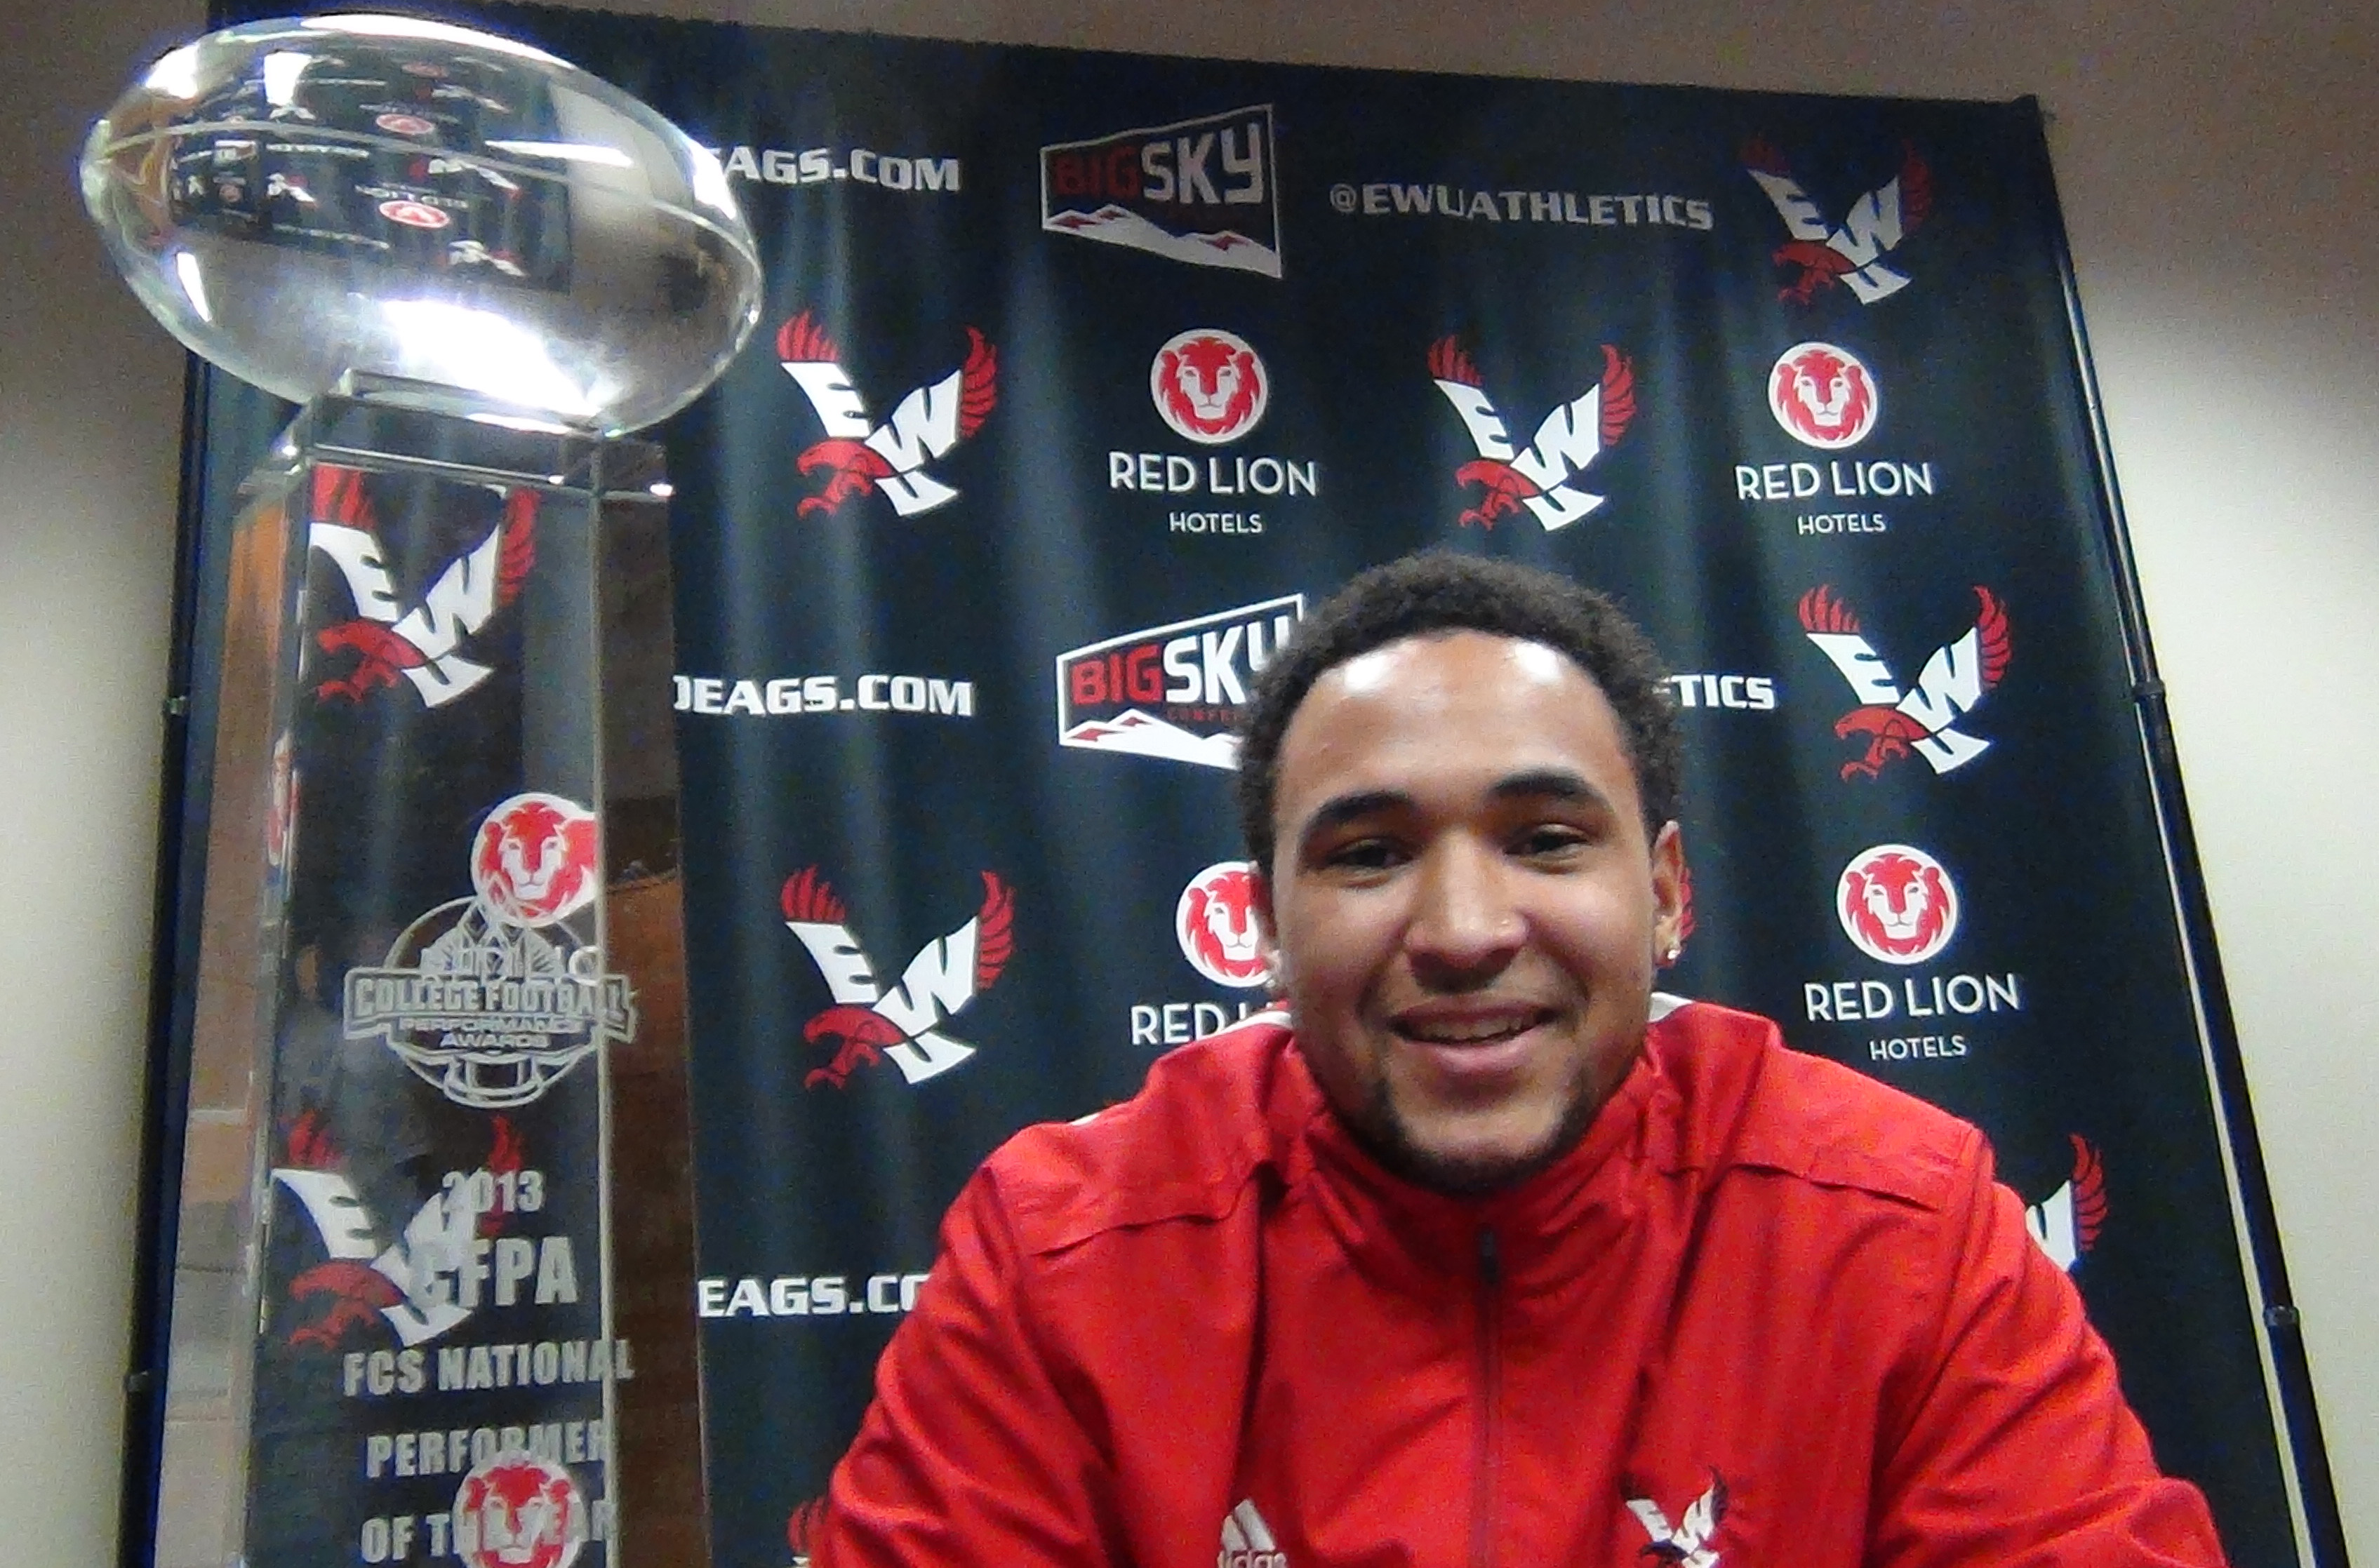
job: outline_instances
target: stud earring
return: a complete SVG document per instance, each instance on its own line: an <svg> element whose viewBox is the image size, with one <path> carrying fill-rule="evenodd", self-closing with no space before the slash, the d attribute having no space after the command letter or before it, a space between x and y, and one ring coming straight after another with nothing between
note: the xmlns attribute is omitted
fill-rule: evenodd
<svg viewBox="0 0 2379 1568"><path fill-rule="evenodd" d="M1679 960L1682 951L1681 945L1672 944L1663 954L1662 960L1664 965L1673 966Z"/></svg>

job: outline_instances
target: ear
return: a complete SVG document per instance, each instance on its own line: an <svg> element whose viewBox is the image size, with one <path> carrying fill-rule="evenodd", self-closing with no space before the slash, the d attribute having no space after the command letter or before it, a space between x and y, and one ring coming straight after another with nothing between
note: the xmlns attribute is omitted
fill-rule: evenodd
<svg viewBox="0 0 2379 1568"><path fill-rule="evenodd" d="M1653 947L1657 962L1682 942L1685 912L1686 864L1680 825L1673 819L1663 825L1650 848L1650 868L1654 896Z"/></svg>

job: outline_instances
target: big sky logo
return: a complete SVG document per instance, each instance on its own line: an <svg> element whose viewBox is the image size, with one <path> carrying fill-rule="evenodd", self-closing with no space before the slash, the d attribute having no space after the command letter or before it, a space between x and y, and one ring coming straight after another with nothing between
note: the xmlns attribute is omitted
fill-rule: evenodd
<svg viewBox="0 0 2379 1568"><path fill-rule="evenodd" d="M982 872L982 903L961 925L916 950L889 989L879 983L874 963L849 926L846 908L814 865L790 875L779 892L787 929L802 943L825 982L833 1004L807 1019L802 1034L805 1045L831 1053L824 1063L805 1074L805 1088L844 1088L854 1071L888 1060L909 1084L923 1082L959 1066L976 1053L975 1046L947 1032L944 1026L997 982L1014 950L1014 897L1009 886L992 871Z"/></svg>
<svg viewBox="0 0 2379 1568"><path fill-rule="evenodd" d="M835 513L854 500L880 493L901 517L928 513L957 498L960 490L933 475L928 465L976 433L996 405L996 351L978 329L967 326L969 351L962 365L901 396L888 417L877 423L841 364L839 346L804 311L788 320L778 332L777 348L781 366L806 395L824 434L801 452L795 465L804 479L824 476L820 491L801 501L796 514Z"/></svg>
<svg viewBox="0 0 2379 1568"><path fill-rule="evenodd" d="M1636 414L1633 365L1614 345L1603 344L1600 377L1542 417L1528 448L1517 450L1477 369L1456 337L1449 335L1431 344L1427 361L1434 384L1458 415L1479 455L1455 469L1456 485L1482 487L1479 503L1460 513L1458 523L1491 527L1498 518L1525 507L1548 532L1567 526L1600 508L1606 499L1577 483L1596 459L1625 433Z"/></svg>
<svg viewBox="0 0 2379 1568"><path fill-rule="evenodd" d="M1975 585L1976 619L1961 635L1934 648L1912 686L1903 688L1861 632L1859 618L1830 585L1805 593L1798 604L1799 621L1809 642L1824 654L1847 684L1857 706L1835 721L1836 738L1863 744L1863 754L1841 766L1842 778L1877 778L1888 765L1913 755L1922 757L1937 775L1950 773L1980 757L1992 743L1955 727L1999 684L2011 659L2012 641L2004 605L1987 586Z"/></svg>
<svg viewBox="0 0 2379 1568"><path fill-rule="evenodd" d="M1105 639L1059 655L1056 661L1058 743L1070 748L1117 752L1225 769L1236 768L1238 742L1232 731L1248 699L1248 681L1277 655L1302 617L1303 595L1291 595Z"/></svg>
<svg viewBox="0 0 2379 1568"><path fill-rule="evenodd" d="M1779 298L1801 305L1810 304L1819 293L1840 284L1862 305L1872 305L1902 290L1913 280L1894 265L1902 240L1921 226L1932 209L1931 172L1911 143L1903 143L1899 169L1887 181L1856 196L1838 222L1798 183L1782 151L1763 139L1754 139L1742 149L1742 163L1776 209L1789 237L1770 259L1792 274Z"/></svg>
<svg viewBox="0 0 2379 1568"><path fill-rule="evenodd" d="M1274 147L1272 106L1266 104L1042 148L1042 226L1046 231L1138 249L1189 264L1247 271L1278 279L1282 275L1277 169Z"/></svg>
<svg viewBox="0 0 2379 1568"><path fill-rule="evenodd" d="M314 685L318 700L360 702L379 689L407 681L428 707L439 707L468 693L493 673L493 667L464 654L472 638L517 598L534 564L537 494L525 488L513 490L482 537L443 564L417 597L399 590L362 472L323 464L310 476L308 542L334 563L348 591L354 615L317 630L315 645L332 662L353 658L343 673L327 675Z"/></svg>

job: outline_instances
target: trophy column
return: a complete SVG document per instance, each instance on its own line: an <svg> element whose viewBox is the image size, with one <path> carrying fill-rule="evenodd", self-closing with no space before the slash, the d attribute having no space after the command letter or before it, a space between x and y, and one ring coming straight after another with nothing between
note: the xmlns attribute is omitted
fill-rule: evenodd
<svg viewBox="0 0 2379 1568"><path fill-rule="evenodd" d="M193 1441L245 1451L245 1501L228 1525L250 1566L456 1557L466 1562L609 1558L620 1385L636 1373L634 1343L619 1333L612 1278L614 1067L640 1040L640 991L682 994L672 927L631 958L613 938L607 891L668 876L676 850L665 703L607 704L605 693L660 691L669 634L658 455L649 444L513 429L367 399L327 396L308 406L250 483L233 549L256 578L226 627L215 778L265 780L260 800L222 796L223 821L261 828L250 850L211 855L196 1078L248 1085L239 1128L254 1146L235 1321L255 1327L252 1345L225 1344L218 1405L184 1381L205 1359L179 1357L168 1378L167 1475L184 1474Z"/></svg>
<svg viewBox="0 0 2379 1568"><path fill-rule="evenodd" d="M451 1560L471 1568L703 1562L706 1551L695 1388L666 498L658 448L625 435L685 405L726 367L758 316L757 255L716 161L646 105L515 41L413 18L354 14L233 27L166 54L97 124L83 156L84 198L134 291L186 344L232 373L306 406L247 483L231 538L213 736L154 1557L161 1568L302 1568Z"/></svg>

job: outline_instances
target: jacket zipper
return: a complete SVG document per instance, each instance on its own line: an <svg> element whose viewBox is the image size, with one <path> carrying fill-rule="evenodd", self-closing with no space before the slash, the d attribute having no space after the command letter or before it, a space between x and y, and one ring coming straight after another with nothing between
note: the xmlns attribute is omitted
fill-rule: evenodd
<svg viewBox="0 0 2379 1568"><path fill-rule="evenodd" d="M1492 1512L1499 1456L1500 1347L1496 1326L1496 1307L1501 1281L1501 1264L1494 1231L1482 1227L1478 1236L1479 1283L1477 1296L1477 1367L1479 1406L1475 1425L1470 1525L1470 1568L1493 1568Z"/></svg>

